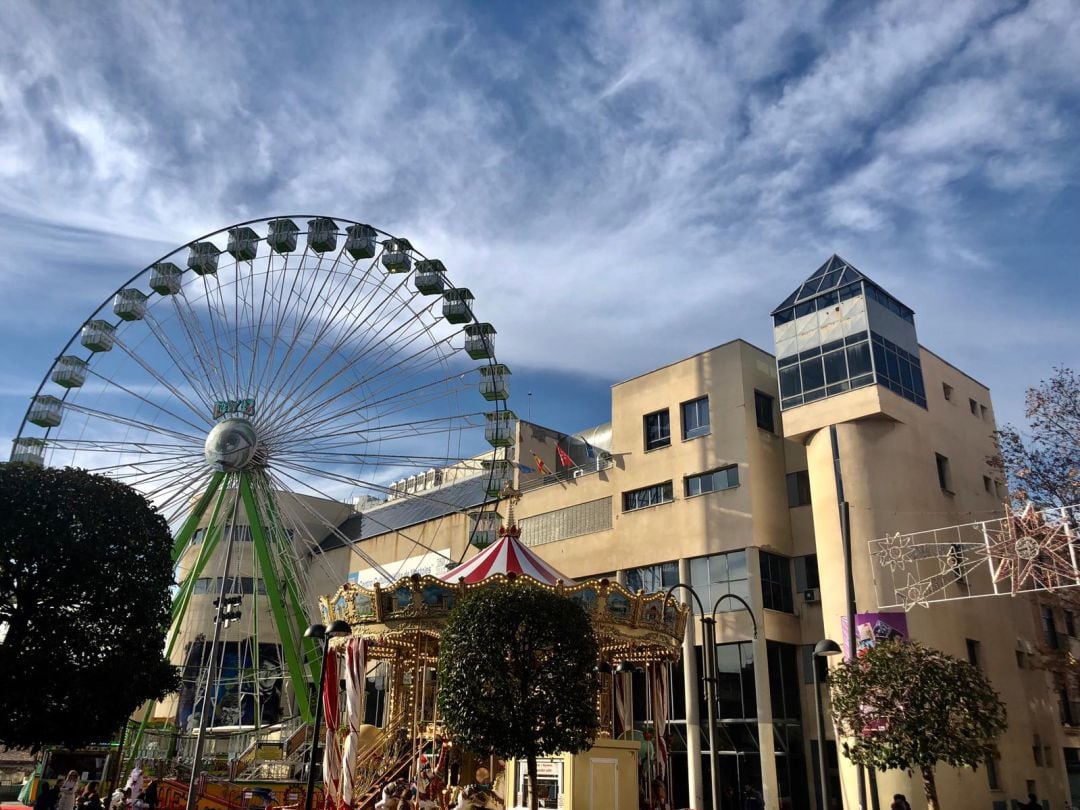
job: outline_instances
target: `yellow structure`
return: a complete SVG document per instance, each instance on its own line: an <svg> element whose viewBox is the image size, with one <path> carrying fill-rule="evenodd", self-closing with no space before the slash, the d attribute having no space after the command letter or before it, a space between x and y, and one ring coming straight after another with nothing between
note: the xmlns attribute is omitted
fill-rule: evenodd
<svg viewBox="0 0 1080 810"><path fill-rule="evenodd" d="M538 764L538 804L540 809L557 808L561 810L590 810L595 807L610 810L638 810L638 742L600 739L590 750L577 755L565 754L540 760ZM525 760L511 760L507 763L508 783L507 796L503 797L508 808L528 807L526 788L528 781Z"/></svg>
<svg viewBox="0 0 1080 810"><path fill-rule="evenodd" d="M998 516L1007 492L987 459L995 453L993 410L988 389L917 342L913 312L839 257L832 257L774 312L776 356L737 339L612 386L610 423L574 434L520 421L508 454L516 463L515 486L524 493L517 509L522 540L552 566L576 580L607 577L634 591L662 591L679 582L691 584L711 609L718 602L719 773L724 801L738 808L745 784L760 790L769 809L816 807L817 737L814 720L812 647L820 638L844 639L845 569L839 526L839 486L850 507L855 589L859 613L876 613L879 604L895 604L895 595L879 593L867 545L873 538ZM1039 654L1043 630L1036 600L1018 596L919 608L906 615L907 635L981 666L1007 703L1010 727L1000 742L1001 757L976 771L941 767L937 782L944 807L996 808L1034 791L1056 809L1068 796L1059 685ZM399 576L418 560L434 571L468 557L483 491L471 478L434 485L431 500L448 504L440 513L418 513L404 497L366 506L347 528L369 556ZM699 690L701 625L690 622L680 662L671 666L670 792L674 807L709 807L708 736ZM854 770L837 753L830 728L825 743L830 781L845 807L857 807ZM344 579L371 584L375 572L346 546L329 540L324 554ZM901 772L877 773L880 807L889 807L893 793L905 793L914 808L923 806L921 784ZM634 676L633 723L641 729L650 716L642 679ZM368 722L377 720L380 680L375 672L369 677ZM750 616L727 593L746 599L761 631L752 639ZM320 591L333 594L341 580Z"/></svg>

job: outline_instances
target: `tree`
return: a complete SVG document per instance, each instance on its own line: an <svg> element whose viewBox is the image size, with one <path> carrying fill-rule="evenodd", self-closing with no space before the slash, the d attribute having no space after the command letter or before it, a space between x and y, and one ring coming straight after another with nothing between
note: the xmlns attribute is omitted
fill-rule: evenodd
<svg viewBox="0 0 1080 810"><path fill-rule="evenodd" d="M1037 507L1068 506L1080 503L1080 375L1068 368L1056 367L1052 376L1027 390L1025 416L1030 421L1026 437L1012 425L1004 425L998 433L1000 456L992 462L1009 477L1011 494L1015 500L1033 502Z"/></svg>
<svg viewBox="0 0 1080 810"><path fill-rule="evenodd" d="M138 492L114 480L75 469L40 469L24 464L0 464L0 612L0 741L10 746L37 747L43 744L74 746L109 740L135 710L147 699L163 697L178 687L178 672L163 658L164 640L170 620L170 588L173 583L170 532L165 521Z"/></svg>
<svg viewBox="0 0 1080 810"><path fill-rule="evenodd" d="M440 639L438 692L440 712L456 743L469 750L527 760L532 810L537 810L537 756L562 752L577 753L592 745L598 726L596 711L597 684L594 670L599 649L589 616L578 604L554 592L520 581L482 589L459 602L452 610Z"/></svg>
<svg viewBox="0 0 1080 810"><path fill-rule="evenodd" d="M832 712L838 734L850 739L843 744L844 754L854 763L881 769L920 770L929 809L939 808L934 771L938 761L956 767L977 767L996 752L996 738L1007 728L1005 705L982 672L970 664L915 642L892 641L876 645L854 660L845 661L829 673Z"/></svg>

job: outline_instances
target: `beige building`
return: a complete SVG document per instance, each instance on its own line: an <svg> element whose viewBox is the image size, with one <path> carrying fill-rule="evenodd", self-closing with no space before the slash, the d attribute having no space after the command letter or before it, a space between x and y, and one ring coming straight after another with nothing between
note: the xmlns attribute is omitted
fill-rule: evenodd
<svg viewBox="0 0 1080 810"><path fill-rule="evenodd" d="M855 593L861 614L895 602L895 594L883 593L870 560L868 541L896 532L910 532L999 515L1005 491L986 461L994 453L994 417L988 389L917 343L913 312L844 261L834 256L773 313L777 356L737 339L612 386L610 423L576 433L564 433L521 421L508 453L522 498L517 510L522 539L552 565L574 579L606 574L633 588L659 591L680 582L692 585L710 610L718 604L719 721L714 729L725 808L741 808L741 784L758 786L769 809L816 807L817 746L811 649L820 638L842 640L846 577L839 527L839 488L850 506ZM999 808L1032 791L1059 809L1068 797L1062 721L1080 693L1061 692L1059 677L1041 665L1046 626L1035 599L998 597L915 609L906 616L908 635L981 666L1008 704L1009 724L999 759L978 770L940 768L939 789L944 807ZM362 548L367 559L334 536L326 538L320 563L341 576L312 575L312 586L329 595L344 578L365 582L380 577L370 560L399 577L418 569L438 573L471 554L470 539L492 538L495 526L479 511L492 476L471 466L467 473L414 482L385 502L361 504L339 529ZM709 808L708 734L700 692L700 624L686 638L683 663L673 669L671 793L675 807ZM837 753L830 728L825 746L830 780L844 807L857 807L855 772ZM899 791L917 808L924 806L919 780L893 772L876 774L881 808ZM368 722L379 721L379 677L369 677ZM1073 625L1058 608L1056 632L1074 634ZM636 716L645 717L645 695L635 694ZM745 600L759 629L738 600Z"/></svg>

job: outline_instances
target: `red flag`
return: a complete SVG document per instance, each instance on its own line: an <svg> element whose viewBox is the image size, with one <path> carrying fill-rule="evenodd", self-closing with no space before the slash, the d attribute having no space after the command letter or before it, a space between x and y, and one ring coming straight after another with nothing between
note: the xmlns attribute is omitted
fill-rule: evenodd
<svg viewBox="0 0 1080 810"><path fill-rule="evenodd" d="M546 466L541 458L534 452L532 454L536 465L537 471L543 474L552 474L550 470Z"/></svg>
<svg viewBox="0 0 1080 810"><path fill-rule="evenodd" d="M556 448L559 461L563 467L574 467L576 466L571 457L556 443Z"/></svg>

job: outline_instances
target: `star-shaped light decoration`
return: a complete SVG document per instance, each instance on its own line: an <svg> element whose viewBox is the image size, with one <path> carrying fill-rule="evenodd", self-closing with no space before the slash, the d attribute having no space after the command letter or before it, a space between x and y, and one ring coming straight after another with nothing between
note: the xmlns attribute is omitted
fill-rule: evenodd
<svg viewBox="0 0 1080 810"><path fill-rule="evenodd" d="M1012 593L1043 589L1051 590L1080 582L1080 574L1073 562L1070 550L1070 542L1063 523L1049 521L1029 503L1019 515L1007 507L1001 530L993 533L987 552L994 574L995 583L1009 579Z"/></svg>
<svg viewBox="0 0 1080 810"><path fill-rule="evenodd" d="M929 597L934 590L934 583L930 580L917 580L914 575L908 573L907 584L896 590L905 611L909 611L916 606L929 607Z"/></svg>
<svg viewBox="0 0 1080 810"><path fill-rule="evenodd" d="M884 540L878 541L878 548L875 555L880 566L894 572L898 568L902 569L914 559L913 548L913 540L911 535L902 535L898 532L894 534L886 536Z"/></svg>

